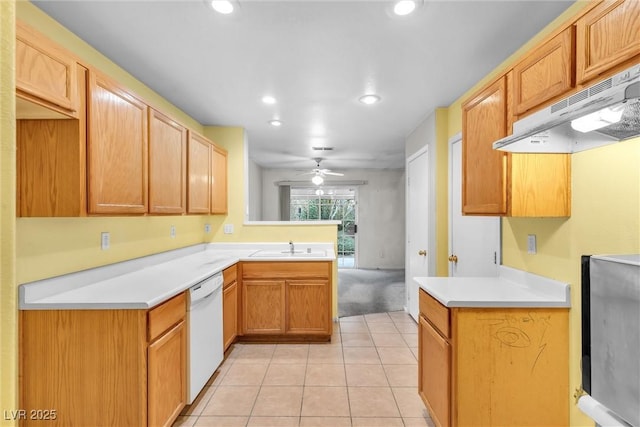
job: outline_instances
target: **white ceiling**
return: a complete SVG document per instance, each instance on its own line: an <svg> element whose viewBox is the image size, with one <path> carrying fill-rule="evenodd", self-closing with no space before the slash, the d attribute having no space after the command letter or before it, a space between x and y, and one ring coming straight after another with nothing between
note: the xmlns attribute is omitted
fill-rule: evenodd
<svg viewBox="0 0 640 427"><path fill-rule="evenodd" d="M313 157L325 157L322 166L336 170L348 168L404 168L404 139L435 107L448 106L569 6L572 0L539 1L427 0L414 14L403 18L391 17L388 1L240 0L240 10L232 15L218 15L201 0L165 1L67 1L49 0L33 2L61 23L188 114L204 125L241 126L247 130L251 158L263 167L286 168L314 167ZM359 103L358 98L371 90L382 96L382 103L370 106ZM260 99L265 93L277 97L276 105L264 105ZM332 146L334 151L317 153L311 146ZM274 118L282 119L283 126L276 128L267 123Z"/></svg>

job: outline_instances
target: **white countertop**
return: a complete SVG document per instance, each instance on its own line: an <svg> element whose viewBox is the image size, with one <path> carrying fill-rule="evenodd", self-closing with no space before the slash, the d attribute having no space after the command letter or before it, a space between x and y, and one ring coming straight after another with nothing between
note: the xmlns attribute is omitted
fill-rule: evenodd
<svg viewBox="0 0 640 427"><path fill-rule="evenodd" d="M495 277L415 277L414 280L427 292L447 307L570 307L570 284L560 282L544 277L500 265L499 276Z"/></svg>
<svg viewBox="0 0 640 427"><path fill-rule="evenodd" d="M285 243L243 243L241 244L202 244L153 255L25 284L19 285L19 309L24 310L65 309L148 309L174 296L205 279L240 261L335 261L333 243L296 243L296 253L292 255L287 253L289 246ZM254 256L260 252L264 252L267 256Z"/></svg>

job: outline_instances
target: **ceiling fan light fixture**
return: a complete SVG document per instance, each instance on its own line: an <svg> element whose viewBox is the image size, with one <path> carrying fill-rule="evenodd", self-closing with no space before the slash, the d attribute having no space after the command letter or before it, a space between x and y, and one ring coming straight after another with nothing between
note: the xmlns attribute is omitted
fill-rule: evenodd
<svg viewBox="0 0 640 427"><path fill-rule="evenodd" d="M381 97L375 94L366 94L362 96L359 99L360 102L366 105L372 105L377 103L381 101Z"/></svg>
<svg viewBox="0 0 640 427"><path fill-rule="evenodd" d="M232 13L234 10L234 5L231 1L227 0L212 0L210 3L212 9L221 14L227 15Z"/></svg>
<svg viewBox="0 0 640 427"><path fill-rule="evenodd" d="M401 0L394 3L393 11L396 15L401 16L405 16L411 14L416 8L416 2L412 0Z"/></svg>
<svg viewBox="0 0 640 427"><path fill-rule="evenodd" d="M311 180L313 184L317 185L321 185L324 181L323 177L318 174L317 174L313 176Z"/></svg>

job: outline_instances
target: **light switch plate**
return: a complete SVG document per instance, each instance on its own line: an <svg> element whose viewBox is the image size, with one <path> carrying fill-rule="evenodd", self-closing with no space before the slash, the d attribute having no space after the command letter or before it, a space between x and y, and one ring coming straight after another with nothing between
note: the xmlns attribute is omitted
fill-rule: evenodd
<svg viewBox="0 0 640 427"><path fill-rule="evenodd" d="M101 250L108 250L110 247L110 233L108 232L101 232Z"/></svg>
<svg viewBox="0 0 640 427"><path fill-rule="evenodd" d="M527 250L528 254L537 254L536 235L529 234L527 238Z"/></svg>
<svg viewBox="0 0 640 427"><path fill-rule="evenodd" d="M224 234L233 234L234 230L234 225L232 224L225 224L223 230L224 230Z"/></svg>

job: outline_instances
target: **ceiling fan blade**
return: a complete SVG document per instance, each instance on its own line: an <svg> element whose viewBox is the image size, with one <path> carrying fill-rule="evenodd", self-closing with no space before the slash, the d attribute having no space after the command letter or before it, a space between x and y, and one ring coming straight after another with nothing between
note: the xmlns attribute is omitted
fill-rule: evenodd
<svg viewBox="0 0 640 427"><path fill-rule="evenodd" d="M342 173L337 172L325 171L324 174L326 175L343 176L345 175Z"/></svg>

